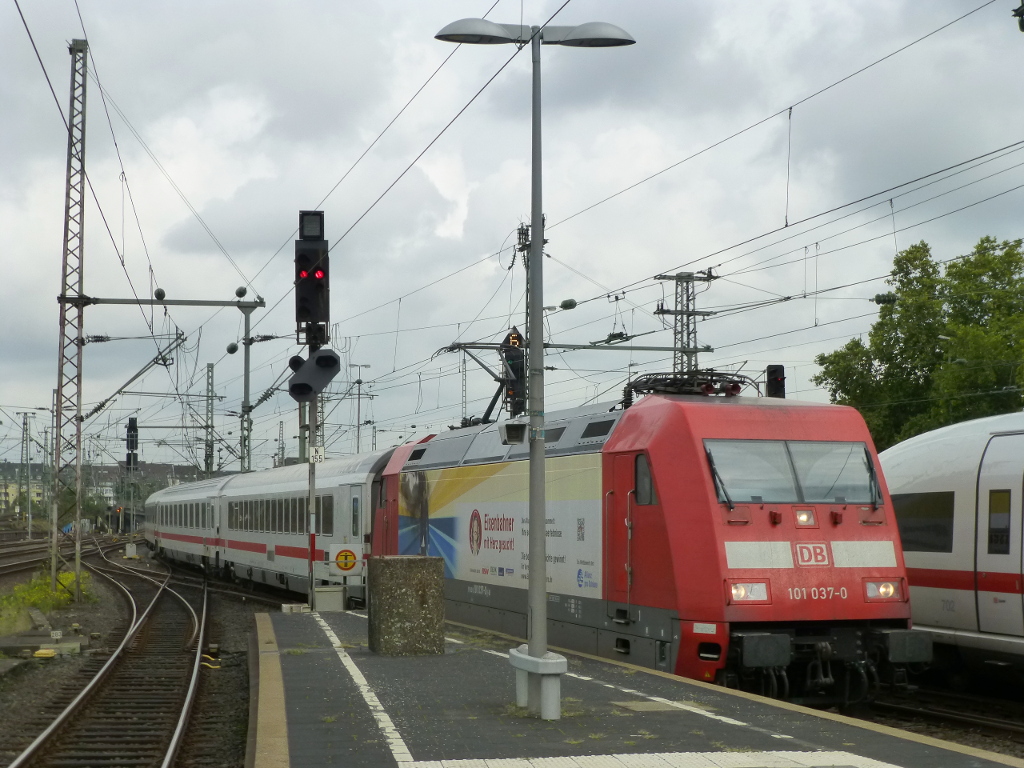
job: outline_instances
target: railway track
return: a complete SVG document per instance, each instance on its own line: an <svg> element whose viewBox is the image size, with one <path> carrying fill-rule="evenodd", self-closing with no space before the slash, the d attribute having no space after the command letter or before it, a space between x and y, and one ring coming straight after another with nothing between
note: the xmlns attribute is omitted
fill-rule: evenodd
<svg viewBox="0 0 1024 768"><path fill-rule="evenodd" d="M0 549L0 576L29 570L36 568L39 564L49 560L48 543L41 542L30 547L8 548ZM89 544L83 542L82 551L83 557L109 551L123 546L125 542L96 542ZM74 556L74 544L65 544L58 547L63 558Z"/></svg>
<svg viewBox="0 0 1024 768"><path fill-rule="evenodd" d="M75 681L70 681L52 703L39 714L38 735L13 759L8 768L51 768L73 766L150 766L166 768L172 765L185 735L199 681L206 624L207 595L204 589L198 611L188 600L168 587L166 575L140 574L113 562L110 568L92 568L116 584L129 600L131 619L116 638L117 648L106 654L95 656Z"/></svg>
<svg viewBox="0 0 1024 768"><path fill-rule="evenodd" d="M913 718L975 730L1024 744L1024 707L1020 703L935 689L921 688L909 697L882 698L872 703L872 709L885 715L903 718Z"/></svg>

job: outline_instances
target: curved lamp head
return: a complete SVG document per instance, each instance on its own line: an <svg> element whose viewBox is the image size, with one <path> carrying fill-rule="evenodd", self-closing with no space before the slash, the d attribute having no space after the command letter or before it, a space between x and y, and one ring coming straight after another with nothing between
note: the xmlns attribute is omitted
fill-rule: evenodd
<svg viewBox="0 0 1024 768"><path fill-rule="evenodd" d="M471 18L465 18L451 23L447 25L435 35L435 39L455 43L480 44L497 44L512 43L514 40L505 28L494 22L483 19Z"/></svg>
<svg viewBox="0 0 1024 768"><path fill-rule="evenodd" d="M623 46L635 44L635 39L627 32L614 24L603 22L587 22L576 27L567 33L563 39L559 41L559 45L575 47L606 47Z"/></svg>

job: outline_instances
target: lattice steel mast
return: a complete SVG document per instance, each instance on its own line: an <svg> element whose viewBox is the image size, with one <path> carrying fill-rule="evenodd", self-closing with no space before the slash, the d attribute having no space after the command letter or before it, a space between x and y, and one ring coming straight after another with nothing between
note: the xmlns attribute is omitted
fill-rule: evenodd
<svg viewBox="0 0 1024 768"><path fill-rule="evenodd" d="M61 293L59 297L60 333L54 443L54 495L52 503L51 559L52 589L56 590L57 532L62 511L62 498L67 501L69 494L74 508L75 534L75 599L81 601L81 497L82 483L81 450L82 430L81 403L83 331L85 299L83 285L85 178L86 98L88 44L86 40L72 40L69 49L72 59L68 132L66 195Z"/></svg>
<svg viewBox="0 0 1024 768"><path fill-rule="evenodd" d="M676 373L697 371L697 353L702 350L697 346L697 319L715 314L711 311L701 311L696 309L695 282L710 282L717 278L710 270L699 272L682 272L671 275L656 275L655 280L671 281L675 283L675 304L673 309L667 309L661 301L653 314L673 316L674 330L674 343L673 368Z"/></svg>

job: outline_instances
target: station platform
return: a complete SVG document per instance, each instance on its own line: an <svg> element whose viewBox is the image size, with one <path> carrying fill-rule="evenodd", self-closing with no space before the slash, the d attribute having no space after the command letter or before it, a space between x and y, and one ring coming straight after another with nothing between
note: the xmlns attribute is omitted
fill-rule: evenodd
<svg viewBox="0 0 1024 768"><path fill-rule="evenodd" d="M519 641L449 623L444 656L384 657L368 652L366 615L350 613L257 613L258 681L258 708L248 764L254 768L349 766L419 768L865 768L985 768L1003 765L1024 766L1022 760L763 698L622 663L566 652L570 671L562 679L562 719L542 722L515 706L515 677L506 652Z"/></svg>

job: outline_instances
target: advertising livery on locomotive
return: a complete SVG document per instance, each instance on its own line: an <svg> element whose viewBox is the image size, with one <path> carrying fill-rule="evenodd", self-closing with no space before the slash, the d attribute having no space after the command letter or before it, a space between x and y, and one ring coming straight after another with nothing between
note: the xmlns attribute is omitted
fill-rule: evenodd
<svg viewBox="0 0 1024 768"><path fill-rule="evenodd" d="M800 701L849 703L869 697L881 681L902 682L907 665L929 659L928 636L911 631L906 574L891 503L864 420L851 408L756 397L652 394L623 409L607 404L546 414L546 530L550 644ZM495 423L457 429L382 452L327 461L317 468L317 576L348 582L351 595L361 597L364 556L422 554L444 558L447 618L525 638L528 566L528 445L503 445ZM307 591L308 544L304 529L306 467L291 466L164 489L148 499L146 537L165 556L218 570L226 575Z"/></svg>

